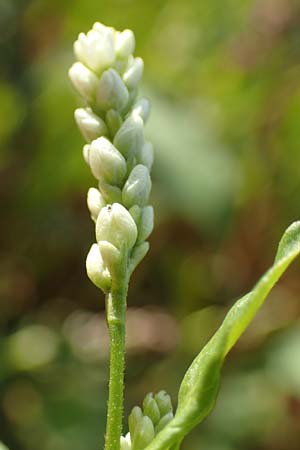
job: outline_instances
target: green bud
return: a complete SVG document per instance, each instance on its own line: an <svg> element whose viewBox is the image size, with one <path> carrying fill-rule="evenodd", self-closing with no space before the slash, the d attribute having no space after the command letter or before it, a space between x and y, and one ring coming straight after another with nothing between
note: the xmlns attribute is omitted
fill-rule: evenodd
<svg viewBox="0 0 300 450"><path fill-rule="evenodd" d="M144 122L146 122L150 114L150 108L151 110L150 101L146 98L144 97L140 99L133 105L132 110L132 114L137 114L142 118Z"/></svg>
<svg viewBox="0 0 300 450"><path fill-rule="evenodd" d="M149 243L147 242L142 242L142 243L135 245L133 249L129 260L128 271L129 275L131 275L140 262L141 262L149 250Z"/></svg>
<svg viewBox="0 0 300 450"><path fill-rule="evenodd" d="M162 417L161 419L155 428L155 432L156 434L160 432L173 418L174 416L172 412L169 412L169 413Z"/></svg>
<svg viewBox="0 0 300 450"><path fill-rule="evenodd" d="M126 106L129 99L129 94L127 89L118 72L114 69L110 68L103 73L100 79L97 91L97 103L100 108L105 111L112 109L119 110L117 111L123 110Z"/></svg>
<svg viewBox="0 0 300 450"><path fill-rule="evenodd" d="M89 152L89 161L92 173L98 180L102 179L108 183L115 185L120 185L122 182L126 173L127 168L125 159L121 154L108 139L102 137L92 141Z"/></svg>
<svg viewBox="0 0 300 450"><path fill-rule="evenodd" d="M154 438L155 436L154 428L153 424L151 420L148 416L143 416L138 422L136 426L134 435L132 439L132 450L144 450L150 443Z"/></svg>
<svg viewBox="0 0 300 450"><path fill-rule="evenodd" d="M106 204L105 200L97 188L91 188L88 190L87 199L87 203L91 216L92 220L96 221L100 211Z"/></svg>
<svg viewBox="0 0 300 450"><path fill-rule="evenodd" d="M93 102L94 100L97 87L99 81L97 76L83 64L80 62L75 62L69 70L69 77L72 83L80 95L84 98L89 102Z"/></svg>
<svg viewBox="0 0 300 450"><path fill-rule="evenodd" d="M149 170L150 171L152 167L154 158L153 146L151 142L145 142L143 146L142 146L139 154L138 155L138 162L146 166Z"/></svg>
<svg viewBox="0 0 300 450"><path fill-rule="evenodd" d="M152 421L155 426L160 420L160 413L159 409L155 400L154 401L153 393L149 393L145 398L143 402L143 411L144 415L149 417Z"/></svg>
<svg viewBox="0 0 300 450"><path fill-rule="evenodd" d="M127 117L115 136L113 142L114 144L126 159L130 158L137 154L142 146L144 141L143 128L143 121L138 115Z"/></svg>
<svg viewBox="0 0 300 450"><path fill-rule="evenodd" d="M123 76L123 78L124 82L128 89L132 90L133 89L137 88L138 85L141 79L143 73L144 65L143 61L140 57L136 57L129 62L129 65L126 71Z"/></svg>
<svg viewBox="0 0 300 450"><path fill-rule="evenodd" d="M92 245L90 250L87 256L86 263L86 268L87 274L91 281L99 288L106 292L110 289L111 285L111 277L108 269L104 265L103 259L98 246L96 243Z"/></svg>
<svg viewBox="0 0 300 450"><path fill-rule="evenodd" d="M162 417L169 413L170 412L174 411L173 410L171 399L169 395L164 391L162 390L156 394L154 398L158 406Z"/></svg>
<svg viewBox="0 0 300 450"><path fill-rule="evenodd" d="M135 222L126 208L119 203L115 203L102 208L97 219L96 226L96 234L97 242L105 240L109 242L119 249L124 245L125 245L127 249L131 249L135 244L137 237L137 228Z"/></svg>
<svg viewBox="0 0 300 450"><path fill-rule="evenodd" d="M143 415L142 411L140 407L137 406L133 408L128 418L129 431L131 436L131 439L133 439L138 422L142 419Z"/></svg>
<svg viewBox="0 0 300 450"><path fill-rule="evenodd" d="M74 113L75 120L84 138L89 142L101 136L105 135L109 132L105 123L102 119L92 112L91 108L77 108Z"/></svg>
<svg viewBox="0 0 300 450"><path fill-rule="evenodd" d="M110 131L111 135L115 135L121 126L122 124L122 118L118 111L112 109L106 112L106 122Z"/></svg>
<svg viewBox="0 0 300 450"><path fill-rule="evenodd" d="M142 206L147 204L149 197L152 185L150 175L147 167L139 164L134 167L129 176L124 186L122 193L123 203L129 208L135 204Z"/></svg>
<svg viewBox="0 0 300 450"><path fill-rule="evenodd" d="M115 48L117 57L122 58L127 58L134 52L135 46L135 40L133 32L127 29L122 32L118 32L116 33L115 42Z"/></svg>
<svg viewBox="0 0 300 450"><path fill-rule="evenodd" d="M154 211L152 206L147 206L142 209L140 219L138 225L138 236L137 243L142 242L146 240L150 235L153 229L154 225Z"/></svg>

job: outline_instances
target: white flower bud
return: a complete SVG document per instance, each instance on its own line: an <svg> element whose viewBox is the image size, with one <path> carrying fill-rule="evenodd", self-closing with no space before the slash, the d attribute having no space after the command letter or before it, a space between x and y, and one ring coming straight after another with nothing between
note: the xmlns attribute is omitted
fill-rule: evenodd
<svg viewBox="0 0 300 450"><path fill-rule="evenodd" d="M74 114L75 120L84 138L89 142L90 142L98 137L108 134L108 131L105 123L102 119L92 112L91 108L77 108Z"/></svg>
<svg viewBox="0 0 300 450"><path fill-rule="evenodd" d="M133 106L131 114L137 114L142 118L144 122L146 122L150 114L151 106L150 107L150 102L146 97L142 97L144 98L139 99Z"/></svg>
<svg viewBox="0 0 300 450"><path fill-rule="evenodd" d="M129 98L129 94L127 89L118 72L114 69L110 68L103 73L100 79L97 91L97 103L100 108L105 111L112 109L119 110L123 110L126 106L128 102Z"/></svg>
<svg viewBox="0 0 300 450"><path fill-rule="evenodd" d="M74 52L79 61L88 66L92 70L99 73L106 68L112 65L115 59L114 38L114 34L112 29L99 24L100 27L95 26L96 29L91 30L85 35L84 33L80 33L78 38L74 44Z"/></svg>
<svg viewBox="0 0 300 450"><path fill-rule="evenodd" d="M91 216L92 220L96 221L99 214L99 213L104 206L106 206L106 202L101 194L98 189L94 188L90 188L88 191L87 196L87 203Z"/></svg>
<svg viewBox="0 0 300 450"><path fill-rule="evenodd" d="M126 69L128 65L128 60L126 59L117 59L112 67L120 74L123 74Z"/></svg>
<svg viewBox="0 0 300 450"><path fill-rule="evenodd" d="M89 153L90 145L86 144L85 146L84 144L83 151L83 157L87 165L89 165Z"/></svg>
<svg viewBox="0 0 300 450"><path fill-rule="evenodd" d="M120 441L120 450L131 450L131 442L130 433L127 433L125 437L121 436Z"/></svg>
<svg viewBox="0 0 300 450"><path fill-rule="evenodd" d="M105 180L108 183L115 185L121 184L123 180L127 170L126 166L126 162L124 158L121 154L108 139L102 137L93 141L90 146L89 155L89 161L92 173L98 180L101 179Z"/></svg>
<svg viewBox="0 0 300 450"><path fill-rule="evenodd" d="M137 87L142 77L144 66L143 60L139 57L136 57L129 65L123 76L123 80L126 86L131 90Z"/></svg>
<svg viewBox="0 0 300 450"><path fill-rule="evenodd" d="M125 205L129 208L135 204L140 206L144 206L148 201L152 185L150 176L147 167L140 164L134 167L129 176L124 186L122 193L122 198Z"/></svg>
<svg viewBox="0 0 300 450"><path fill-rule="evenodd" d="M119 249L124 245L127 249L131 249L135 244L137 237L137 228L135 222L126 208L117 202L111 205L108 205L101 210L97 219L96 226L96 234L97 242L105 240L109 242Z"/></svg>
<svg viewBox="0 0 300 450"><path fill-rule="evenodd" d="M98 246L95 242L92 246L87 256L86 262L86 266L87 274L91 281L99 288L106 292L110 289L111 283L111 278L108 269L104 265L103 260Z"/></svg>
<svg viewBox="0 0 300 450"><path fill-rule="evenodd" d="M137 154L142 146L144 141L143 128L143 121L138 115L127 117L115 136L113 143L124 156L127 160Z"/></svg>
<svg viewBox="0 0 300 450"><path fill-rule="evenodd" d="M98 242L98 245L104 262L107 267L108 267L110 274L113 279L117 277L118 279L118 270L120 266L120 264L122 260L122 256L120 250L116 248L113 244L107 241L103 240L102 240Z"/></svg>
<svg viewBox="0 0 300 450"><path fill-rule="evenodd" d="M154 158L153 144L152 143L148 141L149 142L145 142L143 146L142 146L139 154L138 155L138 162L144 165L148 168L149 172L151 169L153 164Z"/></svg>
<svg viewBox="0 0 300 450"><path fill-rule="evenodd" d="M147 206L142 209L142 210L140 218L138 225L138 237L137 242L142 242L146 240L150 235L153 229L154 225L154 211L152 206Z"/></svg>
<svg viewBox="0 0 300 450"><path fill-rule="evenodd" d="M75 62L69 70L69 77L74 86L81 96L85 98L88 102L92 102L94 100L98 83L99 81L96 75L91 71L83 64L80 62Z"/></svg>
<svg viewBox="0 0 300 450"><path fill-rule="evenodd" d="M135 40L134 33L130 30L127 29L122 32L118 32L116 33L115 44L115 48L117 57L122 58L128 58L128 56L134 52L135 46Z"/></svg>
<svg viewBox="0 0 300 450"><path fill-rule="evenodd" d="M99 22L95 22L93 25L92 29L99 32L100 33L112 33L113 37L115 35L115 31L113 27L109 27Z"/></svg>

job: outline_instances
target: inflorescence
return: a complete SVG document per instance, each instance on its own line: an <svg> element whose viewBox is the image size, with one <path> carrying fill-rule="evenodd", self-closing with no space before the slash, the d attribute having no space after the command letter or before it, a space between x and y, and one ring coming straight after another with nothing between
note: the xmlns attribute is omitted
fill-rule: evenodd
<svg viewBox="0 0 300 450"><path fill-rule="evenodd" d="M92 245L86 260L87 274L94 284L105 292L109 292L118 275L121 262L125 262L127 278L149 250L149 245L146 241L152 231L154 218L153 209L148 203L151 187L150 171L153 163L153 146L144 137L144 124L149 116L150 106L147 98L137 99L138 88L143 72L143 59L133 56L135 41L133 32L129 30L120 32L96 22L87 34L80 33L74 45L74 51L78 61L73 64L69 71L69 76L74 86L85 102L84 107L75 110L75 119L81 132L87 143L83 149L84 158L98 182L98 187L89 188L87 202L96 230L96 243Z"/></svg>

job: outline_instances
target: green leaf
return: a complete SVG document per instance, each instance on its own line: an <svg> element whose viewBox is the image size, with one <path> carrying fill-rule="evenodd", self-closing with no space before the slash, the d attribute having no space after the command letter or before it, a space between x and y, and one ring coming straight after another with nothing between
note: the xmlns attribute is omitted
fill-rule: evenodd
<svg viewBox="0 0 300 450"><path fill-rule="evenodd" d="M178 407L174 418L155 438L145 450L160 450L177 449L185 436L210 413L214 406L219 389L221 369L226 356L236 342L252 320L273 287L290 264L300 253L300 222L295 222L285 232L279 244L274 264L262 277L250 293L238 300L228 313L219 329L195 359L186 373L180 388L178 398Z"/></svg>

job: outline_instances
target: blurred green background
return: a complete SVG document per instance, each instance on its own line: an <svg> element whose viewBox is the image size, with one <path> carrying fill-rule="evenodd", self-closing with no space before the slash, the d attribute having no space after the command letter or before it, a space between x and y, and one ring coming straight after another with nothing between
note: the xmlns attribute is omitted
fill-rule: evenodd
<svg viewBox="0 0 300 450"><path fill-rule="evenodd" d="M108 376L108 341L103 310L103 297L85 276L85 257L92 242L94 230L85 203L86 190L95 183L81 156L82 139L74 123L73 112L79 101L67 80L67 70L73 60L72 44L80 31L87 31L96 20L120 29L131 28L136 33L137 53L145 59L143 92L152 99L153 110L146 132L156 147L152 201L156 212L156 227L151 238L151 251L134 275L129 295L126 391L126 413L151 390L167 389L175 400L180 381L190 362L214 331L235 299L248 290L271 263L280 236L291 222L300 218L300 2L296 0L109 0L0 0L0 205L0 439L13 450L99 450L103 444ZM182 450L300 450L300 267L297 261L276 289L258 317L230 355L224 367L221 390L215 412L185 440Z"/></svg>

